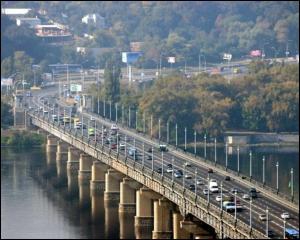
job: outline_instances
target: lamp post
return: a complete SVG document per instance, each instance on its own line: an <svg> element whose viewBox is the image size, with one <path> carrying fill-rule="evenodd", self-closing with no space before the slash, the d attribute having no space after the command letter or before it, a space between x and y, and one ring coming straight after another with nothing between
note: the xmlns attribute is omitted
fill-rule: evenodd
<svg viewBox="0 0 300 240"><path fill-rule="evenodd" d="M103 107L103 115L105 119L106 111L106 103L104 98Z"/></svg>
<svg viewBox="0 0 300 240"><path fill-rule="evenodd" d="M223 210L222 207L223 199L222 194L222 190L223 184L221 180L221 201L220 206L221 210Z"/></svg>
<svg viewBox="0 0 300 240"><path fill-rule="evenodd" d="M111 106L111 101L109 102L110 104L110 122L112 119L111 120L112 115L112 111Z"/></svg>
<svg viewBox="0 0 300 240"><path fill-rule="evenodd" d="M167 142L169 145L169 121L167 121Z"/></svg>
<svg viewBox="0 0 300 240"><path fill-rule="evenodd" d="M284 224L283 235L283 239L287 238L286 237L285 234L286 224L286 220L285 219L283 220Z"/></svg>
<svg viewBox="0 0 300 240"><path fill-rule="evenodd" d="M187 140L187 131L186 126L184 132L185 130L185 144L184 151L186 151L186 146L187 142L186 144Z"/></svg>
<svg viewBox="0 0 300 240"><path fill-rule="evenodd" d="M227 147L228 149L228 144L226 140L225 147L225 164L226 170L227 172L228 162L228 151Z"/></svg>
<svg viewBox="0 0 300 240"><path fill-rule="evenodd" d="M235 191L234 195L235 193L235 221L236 219L237 208L236 205L236 198L237 192Z"/></svg>
<svg viewBox="0 0 300 240"><path fill-rule="evenodd" d="M204 157L206 160L206 133L204 136Z"/></svg>
<svg viewBox="0 0 300 240"><path fill-rule="evenodd" d="M118 103L115 103L116 115L116 124L118 121Z"/></svg>
<svg viewBox="0 0 300 240"><path fill-rule="evenodd" d="M137 131L138 128L138 122L137 115L138 117L138 112L136 109L135 114L135 118L136 120L135 125Z"/></svg>
<svg viewBox="0 0 300 240"><path fill-rule="evenodd" d="M127 157L127 136L125 134L125 161Z"/></svg>
<svg viewBox="0 0 300 240"><path fill-rule="evenodd" d="M265 156L264 155L262 160L263 162L263 185L265 185Z"/></svg>
<svg viewBox="0 0 300 240"><path fill-rule="evenodd" d="M160 124L161 122L160 117L158 122L159 124L159 142L161 137Z"/></svg>
<svg viewBox="0 0 300 240"><path fill-rule="evenodd" d="M240 169L239 166L239 144L237 147L237 166L238 176L239 174Z"/></svg>
<svg viewBox="0 0 300 240"><path fill-rule="evenodd" d="M103 129L104 131L103 126L102 124L101 131L102 145L103 147L104 141L103 143L104 138L103 134L104 136L104 132Z"/></svg>
<svg viewBox="0 0 300 240"><path fill-rule="evenodd" d="M151 114L150 125L150 135L152 139L152 135L153 121L153 117Z"/></svg>
<svg viewBox="0 0 300 240"><path fill-rule="evenodd" d="M152 146L151 150L152 158L152 170L153 172L154 164L154 157L153 150L154 150Z"/></svg>
<svg viewBox="0 0 300 240"><path fill-rule="evenodd" d="M250 225L250 229L252 229L252 207L251 209L252 203L252 197L250 200L250 221L249 219Z"/></svg>
<svg viewBox="0 0 300 240"><path fill-rule="evenodd" d="M195 193L197 196L197 167L195 170Z"/></svg>
<svg viewBox="0 0 300 240"><path fill-rule="evenodd" d="M100 109L99 102L100 100L98 95L97 100L97 112L99 116Z"/></svg>
<svg viewBox="0 0 300 240"><path fill-rule="evenodd" d="M216 166L217 158L216 145L216 138L214 139L215 153L215 164Z"/></svg>
<svg viewBox="0 0 300 240"><path fill-rule="evenodd" d="M251 181L252 175L252 151L250 150L249 154L250 168L250 174L249 172L250 177L250 181Z"/></svg>
<svg viewBox="0 0 300 240"><path fill-rule="evenodd" d="M266 235L268 238L268 221L269 221L268 217L268 213L269 211L267 206L266 211Z"/></svg>
<svg viewBox="0 0 300 240"><path fill-rule="evenodd" d="M125 115L124 109L124 105L122 105L122 123L124 126L124 113Z"/></svg>
<svg viewBox="0 0 300 240"><path fill-rule="evenodd" d="M209 201L210 197L209 199L210 195L209 197L210 193L209 195L210 191L209 186L209 174L208 172L207 184L208 190L207 188L208 192L208 197L207 200L209 205Z"/></svg>
<svg viewBox="0 0 300 240"><path fill-rule="evenodd" d="M131 123L131 116L130 112L131 114L131 109L129 105L129 118L128 116L129 120L128 118L128 125L130 129Z"/></svg>
<svg viewBox="0 0 300 240"><path fill-rule="evenodd" d="M293 169L292 167L290 172L291 174L291 191L292 201L293 199L294 192L293 189Z"/></svg>
<svg viewBox="0 0 300 240"><path fill-rule="evenodd" d="M143 155L142 162L142 166L144 169L144 164L145 154L144 143L144 141L142 146L143 148Z"/></svg>
<svg viewBox="0 0 300 240"><path fill-rule="evenodd" d="M176 122L175 131L176 145L176 150L178 146L177 132L178 126L177 128L177 124Z"/></svg>
<svg viewBox="0 0 300 240"><path fill-rule="evenodd" d="M196 150L197 152L196 145L196 131L194 131L194 154L196 158Z"/></svg>
<svg viewBox="0 0 300 240"><path fill-rule="evenodd" d="M183 188L185 188L185 164L182 166L184 167L183 170Z"/></svg>
<svg viewBox="0 0 300 240"><path fill-rule="evenodd" d="M143 112L143 132L145 135L145 112Z"/></svg>
<svg viewBox="0 0 300 240"><path fill-rule="evenodd" d="M279 192L279 188L278 177L278 170L279 164L277 160L276 167L276 184L277 194Z"/></svg>
<svg viewBox="0 0 300 240"><path fill-rule="evenodd" d="M174 158L172 155L172 185L174 182Z"/></svg>
<svg viewBox="0 0 300 240"><path fill-rule="evenodd" d="M162 172L162 177L163 175L164 170L163 163L163 150L161 153L161 158Z"/></svg>

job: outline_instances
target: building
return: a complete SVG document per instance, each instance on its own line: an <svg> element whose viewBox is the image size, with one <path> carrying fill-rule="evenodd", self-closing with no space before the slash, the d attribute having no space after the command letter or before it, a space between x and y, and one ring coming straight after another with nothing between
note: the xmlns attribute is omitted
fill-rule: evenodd
<svg viewBox="0 0 300 240"><path fill-rule="evenodd" d="M50 43L53 42L67 41L72 39L72 35L67 28L67 27L60 24L53 24L51 25L37 25L35 26L36 34L37 36L42 38L46 41Z"/></svg>
<svg viewBox="0 0 300 240"><path fill-rule="evenodd" d="M133 52L137 52L141 51L143 46L144 42L130 42L130 50Z"/></svg>
<svg viewBox="0 0 300 240"><path fill-rule="evenodd" d="M101 16L98 14L89 14L85 16L82 19L82 23L84 23L88 25L94 25L100 28L105 28L105 18Z"/></svg>
<svg viewBox="0 0 300 240"><path fill-rule="evenodd" d="M16 19L18 17L24 17L32 10L29 8L1 8L1 15L5 15L7 16L11 19Z"/></svg>
<svg viewBox="0 0 300 240"><path fill-rule="evenodd" d="M16 18L16 25L19 26L23 25L27 25L31 28L35 28L36 25L40 25L41 24L41 20L40 19L36 17L37 18Z"/></svg>

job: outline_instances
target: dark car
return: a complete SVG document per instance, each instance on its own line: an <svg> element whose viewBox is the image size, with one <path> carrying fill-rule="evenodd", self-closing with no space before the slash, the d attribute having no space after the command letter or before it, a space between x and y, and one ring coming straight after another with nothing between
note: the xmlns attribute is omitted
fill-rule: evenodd
<svg viewBox="0 0 300 240"><path fill-rule="evenodd" d="M152 153L152 148L149 148L147 151L147 152Z"/></svg>
<svg viewBox="0 0 300 240"><path fill-rule="evenodd" d="M275 237L275 233L271 230L268 230L268 237L272 237L270 238Z"/></svg>
<svg viewBox="0 0 300 240"><path fill-rule="evenodd" d="M162 168L157 168L156 172L158 173L162 173Z"/></svg>
<svg viewBox="0 0 300 240"><path fill-rule="evenodd" d="M213 171L210 167L208 170L208 173L213 173Z"/></svg>
<svg viewBox="0 0 300 240"><path fill-rule="evenodd" d="M255 188L251 188L250 187L249 192L250 197L255 198L257 198L257 192Z"/></svg>
<svg viewBox="0 0 300 240"><path fill-rule="evenodd" d="M150 155L148 155L147 158L147 160L152 160L152 156Z"/></svg>
<svg viewBox="0 0 300 240"><path fill-rule="evenodd" d="M190 184L189 186L189 190L190 190L194 191L195 189L195 185L194 184Z"/></svg>
<svg viewBox="0 0 300 240"><path fill-rule="evenodd" d="M228 181L230 181L230 177L229 176L225 176L225 180Z"/></svg>
<svg viewBox="0 0 300 240"><path fill-rule="evenodd" d="M234 192L238 193L239 192L237 188L231 188L230 192L231 191L232 193L236 193Z"/></svg>

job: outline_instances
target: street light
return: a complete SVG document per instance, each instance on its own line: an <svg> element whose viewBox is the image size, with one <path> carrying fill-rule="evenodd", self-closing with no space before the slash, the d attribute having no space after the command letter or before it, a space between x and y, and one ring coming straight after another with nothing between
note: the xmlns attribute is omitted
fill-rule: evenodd
<svg viewBox="0 0 300 240"><path fill-rule="evenodd" d="M138 128L138 122L137 115L138 117L138 112L136 109L135 114L135 118L136 120L135 125L137 131Z"/></svg>
<svg viewBox="0 0 300 240"><path fill-rule="evenodd" d="M185 130L185 144L184 151L186 151L186 146L187 142L186 144L187 140L187 131L186 126L184 132Z"/></svg>
<svg viewBox="0 0 300 240"><path fill-rule="evenodd" d="M124 105L122 105L122 125L124 125L124 113L125 115L124 110Z"/></svg>
<svg viewBox="0 0 300 240"><path fill-rule="evenodd" d="M143 148L143 153L142 166L144 169L144 162L145 154L144 143L144 141L142 146Z"/></svg>
<svg viewBox="0 0 300 240"><path fill-rule="evenodd" d="M167 142L169 145L169 121L167 121Z"/></svg>
<svg viewBox="0 0 300 240"><path fill-rule="evenodd" d="M115 103L116 115L116 124L118 121L118 103Z"/></svg>
<svg viewBox="0 0 300 240"><path fill-rule="evenodd" d="M172 185L174 182L174 158L172 155Z"/></svg>
<svg viewBox="0 0 300 240"><path fill-rule="evenodd" d="M239 166L239 144L237 147L237 166L238 176L239 174L239 169L240 171Z"/></svg>
<svg viewBox="0 0 300 240"><path fill-rule="evenodd" d="M177 150L178 142L177 136L177 132L178 126L177 128L177 124L176 122L175 130L176 144L176 148Z"/></svg>
<svg viewBox="0 0 300 240"><path fill-rule="evenodd" d="M143 132L145 135L145 120L146 116L145 118L145 112L143 112Z"/></svg>
<svg viewBox="0 0 300 240"><path fill-rule="evenodd" d="M194 129L194 154L196 158L196 150L197 152L196 145L196 132Z"/></svg>
<svg viewBox="0 0 300 240"><path fill-rule="evenodd" d="M163 165L163 150L161 153L161 157L162 171L162 177L163 175L164 170Z"/></svg>
<svg viewBox="0 0 300 240"><path fill-rule="evenodd" d="M159 121L159 142L161 137L160 124L161 122L160 117L158 123Z"/></svg>
<svg viewBox="0 0 300 240"><path fill-rule="evenodd" d="M290 172L291 174L291 191L292 201L293 199L294 192L293 189L293 169L292 167Z"/></svg>
<svg viewBox="0 0 300 240"><path fill-rule="evenodd" d="M109 101L110 107L110 122L111 120L112 113L111 106L111 101Z"/></svg>
<svg viewBox="0 0 300 240"><path fill-rule="evenodd" d="M103 107L103 113L104 119L106 114L106 108L105 110L106 104L105 100L104 98Z"/></svg>
<svg viewBox="0 0 300 240"><path fill-rule="evenodd" d="M225 145L225 164L226 170L227 172L228 162L228 148L227 150L228 144L226 140Z"/></svg>
<svg viewBox="0 0 300 240"><path fill-rule="evenodd" d="M152 135L153 121L153 117L151 114L150 123L150 135L152 139Z"/></svg>
<svg viewBox="0 0 300 240"><path fill-rule="evenodd" d="M283 239L287 238L286 237L285 234L286 224L286 220L285 217L283 221L284 223L284 228L283 235Z"/></svg>
<svg viewBox="0 0 300 240"><path fill-rule="evenodd" d="M207 199L209 205L209 198L210 200L209 195L210 195L209 192L210 192L209 185L209 172L208 175L207 182L208 180L207 186L208 190L208 194L207 197L208 195Z"/></svg>
<svg viewBox="0 0 300 240"><path fill-rule="evenodd" d="M249 153L250 167L250 174L249 172L250 177L250 181L251 181L252 175L252 153L251 149Z"/></svg>
<svg viewBox="0 0 300 240"><path fill-rule="evenodd" d="M129 114L128 125L130 129L131 123L131 116L130 112L131 114L131 109L129 105Z"/></svg>
<svg viewBox="0 0 300 240"><path fill-rule="evenodd" d="M216 166L217 158L216 145L216 138L214 139L215 151L215 164Z"/></svg>
<svg viewBox="0 0 300 240"><path fill-rule="evenodd" d="M152 172L154 168L154 158L153 149L154 151L153 147L151 148L152 152L151 150L152 158Z"/></svg>
<svg viewBox="0 0 300 240"><path fill-rule="evenodd" d="M263 185L265 185L265 156L264 155L262 160L263 162Z"/></svg>
<svg viewBox="0 0 300 240"><path fill-rule="evenodd" d="M269 211L267 206L266 211L266 235L268 238L268 213Z"/></svg>
<svg viewBox="0 0 300 240"><path fill-rule="evenodd" d="M104 143L103 142L104 138L103 134L104 136L103 126L103 124L101 128L102 130L101 136L102 138L102 147ZM82 123L82 125L83 125L83 124Z"/></svg>
<svg viewBox="0 0 300 240"><path fill-rule="evenodd" d="M222 195L223 194L222 191L223 184L221 180L221 199L220 206L221 210L223 210L222 207L223 200Z"/></svg>
<svg viewBox="0 0 300 240"><path fill-rule="evenodd" d="M204 136L204 157L206 160L206 133Z"/></svg>
<svg viewBox="0 0 300 240"><path fill-rule="evenodd" d="M236 200L237 191L235 191L234 195L235 193L235 221L236 219L236 215L237 211Z"/></svg>
<svg viewBox="0 0 300 240"><path fill-rule="evenodd" d="M278 170L279 164L277 160L276 167L276 184L277 194L279 192L279 188L278 177Z"/></svg>
<svg viewBox="0 0 300 240"><path fill-rule="evenodd" d="M252 204L252 197L250 200L250 229L252 229L252 212L251 208Z"/></svg>

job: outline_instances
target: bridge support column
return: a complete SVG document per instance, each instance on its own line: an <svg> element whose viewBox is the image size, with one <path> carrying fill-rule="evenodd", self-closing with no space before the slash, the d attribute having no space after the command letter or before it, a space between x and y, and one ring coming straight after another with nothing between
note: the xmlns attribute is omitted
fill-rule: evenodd
<svg viewBox="0 0 300 240"><path fill-rule="evenodd" d="M79 168L79 151L81 150L79 150L74 147L68 147L68 154L67 169L68 171L77 172L78 172Z"/></svg>
<svg viewBox="0 0 300 240"><path fill-rule="evenodd" d="M124 177L123 174L122 174L117 171L113 169L108 169L107 173L105 175L105 185L104 200L107 201L112 201L119 202L120 198L120 185L119 181Z"/></svg>
<svg viewBox="0 0 300 240"><path fill-rule="evenodd" d="M171 239L172 237L172 227L171 229L172 222L171 224L172 219L172 215L171 211L172 203L168 200L164 198L157 200L154 201L154 229L152 232L152 238L155 239Z"/></svg>
<svg viewBox="0 0 300 240"><path fill-rule="evenodd" d="M95 224L96 223L103 220L105 216L104 215L104 191L92 191L92 189L90 189L91 191L91 206L92 220ZM104 232L104 229L101 231Z"/></svg>
<svg viewBox="0 0 300 240"><path fill-rule="evenodd" d="M57 142L57 148L56 157L56 161L67 161L68 159L68 144L60 140L58 141Z"/></svg>
<svg viewBox="0 0 300 240"><path fill-rule="evenodd" d="M188 220L184 220L180 222L180 224L181 228L193 234L195 239L211 239L213 238L213 234L208 231L202 227L198 225L194 222Z"/></svg>
<svg viewBox="0 0 300 240"><path fill-rule="evenodd" d="M123 177L123 182L120 183L120 197L119 212L122 213L136 213L136 193L135 191L141 187L142 187L142 185L131 178L125 177L124 179Z"/></svg>
<svg viewBox="0 0 300 240"><path fill-rule="evenodd" d="M146 238L151 238L152 236L153 224L154 217L153 216L153 200L161 198L161 195L158 194L146 187L143 187L136 191L136 206L135 227L135 233L137 238L143 238L145 233L148 234Z"/></svg>
<svg viewBox="0 0 300 240"><path fill-rule="evenodd" d="M80 155L80 162L78 174L78 178L79 182L81 182L88 183L91 177L91 167L93 163L93 157L92 157L89 155L83 153L81 154Z"/></svg>
<svg viewBox="0 0 300 240"><path fill-rule="evenodd" d="M91 191L98 191L103 192L105 189L105 172L107 171L108 167L106 164L102 163L99 161L94 161L92 167L92 177L90 183L90 187Z"/></svg>
<svg viewBox="0 0 300 240"><path fill-rule="evenodd" d="M173 212L173 239L189 239L191 238L191 234L187 231L184 229L180 228L180 221L181 221L185 218L178 212Z"/></svg>
<svg viewBox="0 0 300 240"><path fill-rule="evenodd" d="M58 138L57 138L53 135L49 134L48 136L47 134L47 141L46 150L47 154L49 152L55 152L57 149L57 144Z"/></svg>

